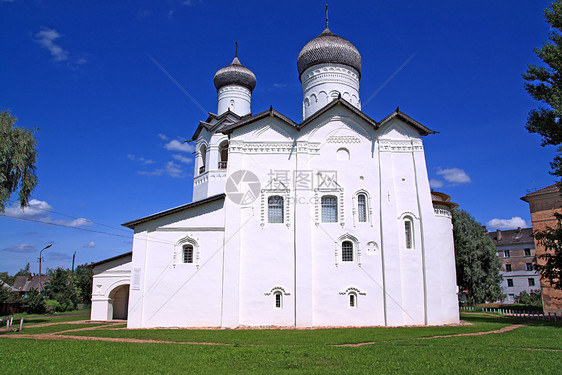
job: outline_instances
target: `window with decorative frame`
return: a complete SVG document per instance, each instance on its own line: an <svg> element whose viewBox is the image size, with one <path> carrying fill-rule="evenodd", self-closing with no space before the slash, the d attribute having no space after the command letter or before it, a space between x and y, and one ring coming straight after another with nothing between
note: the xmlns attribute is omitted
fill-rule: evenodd
<svg viewBox="0 0 562 375"><path fill-rule="evenodd" d="M282 309L283 305L282 297L282 293L278 291L274 293L274 308L277 309Z"/></svg>
<svg viewBox="0 0 562 375"><path fill-rule="evenodd" d="M338 216L337 198L334 196L324 196L321 198L322 220L323 223L334 223L338 221Z"/></svg>
<svg viewBox="0 0 562 375"><path fill-rule="evenodd" d="M352 293L354 292L350 293L349 294L349 307L352 308L356 308L357 306L357 297L356 293Z"/></svg>
<svg viewBox="0 0 562 375"><path fill-rule="evenodd" d="M284 201L283 197L276 195L277 196L272 196L268 198L268 223L284 223Z"/></svg>

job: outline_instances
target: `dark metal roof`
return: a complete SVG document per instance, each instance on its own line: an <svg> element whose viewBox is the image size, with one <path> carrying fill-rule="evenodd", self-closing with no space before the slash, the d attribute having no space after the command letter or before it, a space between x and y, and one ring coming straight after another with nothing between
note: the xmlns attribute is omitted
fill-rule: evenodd
<svg viewBox="0 0 562 375"><path fill-rule="evenodd" d="M93 268L102 264L104 264L112 261L115 260L129 256L132 256L132 252L127 252L129 253L126 253L119 255L103 260L93 263L87 266L90 268Z"/></svg>
<svg viewBox="0 0 562 375"><path fill-rule="evenodd" d="M299 126L293 121L287 117L270 107L270 109L254 115L242 118L241 120L228 126L226 126L220 130L223 133L227 134L231 133L234 129L247 125L263 118L271 116L271 117L275 117L286 123L291 126L296 128Z"/></svg>
<svg viewBox="0 0 562 375"><path fill-rule="evenodd" d="M382 126L390 121L395 118L398 118L403 121L417 129L421 136L422 135L435 134L439 132L433 131L412 118L399 110L397 106L396 110L382 120L378 125Z"/></svg>
<svg viewBox="0 0 562 375"><path fill-rule="evenodd" d="M332 101L328 104L310 116L298 125L299 130L313 121L325 113L329 110L337 105L341 105L345 107L370 124L376 129L379 129L379 124L374 120L344 99L339 96L338 98Z"/></svg>
<svg viewBox="0 0 562 375"><path fill-rule="evenodd" d="M520 198L521 200L526 201L528 202L530 198L538 197L538 196L550 194L555 193L561 193L560 188L557 183L538 190L528 194L525 196Z"/></svg>
<svg viewBox="0 0 562 375"><path fill-rule="evenodd" d="M252 92L256 85L256 77L252 71L241 64L237 57L235 57L231 64L218 70L214 77L214 84L217 90L217 91L221 88L228 85L239 85L247 88Z"/></svg>
<svg viewBox="0 0 562 375"><path fill-rule="evenodd" d="M190 142L196 140L199 136L203 128L210 132L215 131L222 125L227 126L243 118L237 114L229 110L220 115L213 114L209 112L209 118L205 121L201 121L191 139L186 142ZM219 120L213 124L208 122L214 120ZM229 118L231 115L234 119Z"/></svg>
<svg viewBox="0 0 562 375"><path fill-rule="evenodd" d="M488 237L493 240L495 245L509 245L530 243L534 244L534 240L532 236L533 232L533 228L521 228L513 230L500 230L499 232L501 239L498 239L498 231L490 232L487 233Z"/></svg>
<svg viewBox="0 0 562 375"><path fill-rule="evenodd" d="M300 78L306 69L315 65L325 63L333 63L346 65L355 69L358 73L360 78L362 61L360 53L354 45L349 41L334 34L327 28L320 35L307 43L302 49L299 54L297 62L297 66Z"/></svg>
<svg viewBox="0 0 562 375"><path fill-rule="evenodd" d="M189 209L208 203L215 201L222 200L225 198L226 194L222 193L208 198L180 206L157 213L135 220L121 224L123 226L133 229L136 225L156 219L162 217L175 213Z"/></svg>

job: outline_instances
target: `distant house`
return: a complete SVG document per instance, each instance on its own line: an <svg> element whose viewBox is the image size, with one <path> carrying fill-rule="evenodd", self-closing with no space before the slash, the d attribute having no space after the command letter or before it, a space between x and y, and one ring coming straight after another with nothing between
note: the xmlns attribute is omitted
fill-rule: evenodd
<svg viewBox="0 0 562 375"><path fill-rule="evenodd" d="M555 212L562 213L562 198L558 185L554 184L544 188L528 194L520 199L529 203L533 230L538 231L544 230L548 227L555 227L557 224L554 214ZM541 287L544 312L547 314L551 313L562 314L562 290L554 289L551 285L548 280L541 279ZM539 265L545 261L540 259L540 255L546 253L546 249L542 245L535 244L536 246L538 261Z"/></svg>
<svg viewBox="0 0 562 375"><path fill-rule="evenodd" d="M514 303L516 298L521 292L525 291L529 293L534 290L540 290L540 284L538 272L534 268L536 261L536 253L534 241L532 234L532 228L519 228L512 230L491 232L487 233L488 237L492 239L497 249L497 255L502 263L500 273L503 277L501 285L503 293L507 295L505 303Z"/></svg>
<svg viewBox="0 0 562 375"><path fill-rule="evenodd" d="M38 274L34 276L16 276L14 283L11 288L12 291L20 293L22 296L26 295L29 291L34 290L39 291L39 285L41 285L41 290L44 290L50 279L50 276L45 275L41 275L41 279Z"/></svg>

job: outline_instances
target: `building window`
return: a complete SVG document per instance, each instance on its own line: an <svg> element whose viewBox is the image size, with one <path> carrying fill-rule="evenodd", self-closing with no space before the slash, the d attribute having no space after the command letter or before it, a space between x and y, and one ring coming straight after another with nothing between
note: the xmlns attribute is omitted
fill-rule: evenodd
<svg viewBox="0 0 562 375"><path fill-rule="evenodd" d="M357 196L358 208L358 221L361 222L366 222L367 220L366 198L365 194L360 194Z"/></svg>
<svg viewBox="0 0 562 375"><path fill-rule="evenodd" d="M528 286L535 286L535 280L532 278L528 278Z"/></svg>
<svg viewBox="0 0 562 375"><path fill-rule="evenodd" d="M344 241L342 244L342 261L345 262L352 262L353 260L353 243L350 241Z"/></svg>
<svg viewBox="0 0 562 375"><path fill-rule="evenodd" d="M268 223L284 223L284 199L279 196L272 196L268 198Z"/></svg>
<svg viewBox="0 0 562 375"><path fill-rule="evenodd" d="M514 301L515 299L515 295L513 294L508 294L508 300L510 301Z"/></svg>
<svg viewBox="0 0 562 375"><path fill-rule="evenodd" d="M511 264L505 264L505 266L506 272L510 272L512 271L512 267Z"/></svg>
<svg viewBox="0 0 562 375"><path fill-rule="evenodd" d="M531 249L524 249L524 252L525 256L529 257L530 255L531 257Z"/></svg>
<svg viewBox="0 0 562 375"><path fill-rule="evenodd" d="M407 218L404 220L405 240L405 245L406 249L413 249L413 230L412 223L411 219Z"/></svg>
<svg viewBox="0 0 562 375"><path fill-rule="evenodd" d="M205 172L206 170L206 164L207 150L206 145L203 144L200 148L200 154L201 162L200 166L199 171L200 174Z"/></svg>
<svg viewBox="0 0 562 375"><path fill-rule="evenodd" d="M191 245L184 245L183 248L183 263L193 263L193 246Z"/></svg>
<svg viewBox="0 0 562 375"><path fill-rule="evenodd" d="M357 306L357 297L355 293L350 293L349 296L349 307L352 308L356 308Z"/></svg>
<svg viewBox="0 0 562 375"><path fill-rule="evenodd" d="M275 309L281 309L282 307L282 296L281 292L275 292L274 297L275 295Z"/></svg>
<svg viewBox="0 0 562 375"><path fill-rule="evenodd" d="M322 222L327 223L337 222L337 198L333 196L325 196L321 198L322 216Z"/></svg>
<svg viewBox="0 0 562 375"><path fill-rule="evenodd" d="M513 287L513 279L507 279L507 286L509 287Z"/></svg>
<svg viewBox="0 0 562 375"><path fill-rule="evenodd" d="M510 256L510 250L504 250L504 258L509 258Z"/></svg>
<svg viewBox="0 0 562 375"><path fill-rule="evenodd" d="M220 160L218 163L218 169L225 169L227 168L228 158L228 141L226 140L219 145L219 152Z"/></svg>
<svg viewBox="0 0 562 375"><path fill-rule="evenodd" d="M529 271L533 271L533 267L532 263L526 263L526 270Z"/></svg>

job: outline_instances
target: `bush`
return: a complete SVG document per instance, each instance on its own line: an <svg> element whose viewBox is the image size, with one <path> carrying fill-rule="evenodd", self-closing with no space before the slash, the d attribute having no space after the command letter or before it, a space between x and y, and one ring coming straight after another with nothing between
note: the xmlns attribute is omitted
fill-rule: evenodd
<svg viewBox="0 0 562 375"><path fill-rule="evenodd" d="M541 291L539 290L532 290L529 294L525 291L521 292L519 296L518 295L515 299L516 303L525 305L534 306L542 309L542 298Z"/></svg>
<svg viewBox="0 0 562 375"><path fill-rule="evenodd" d="M31 290L26 296L23 300L22 306L27 314L41 314L45 312L46 308L45 301L44 303L43 295L37 291Z"/></svg>

